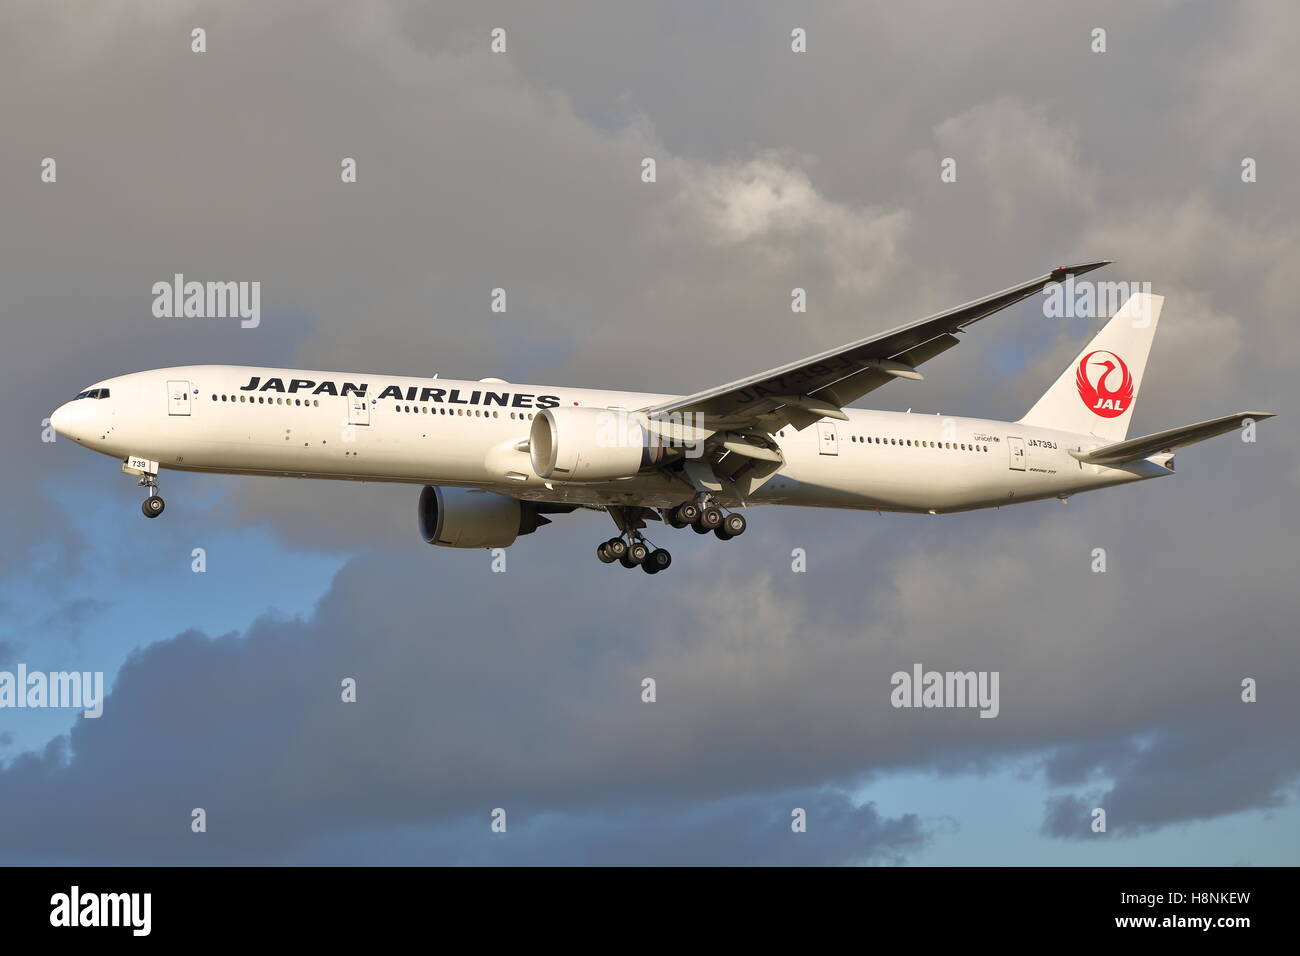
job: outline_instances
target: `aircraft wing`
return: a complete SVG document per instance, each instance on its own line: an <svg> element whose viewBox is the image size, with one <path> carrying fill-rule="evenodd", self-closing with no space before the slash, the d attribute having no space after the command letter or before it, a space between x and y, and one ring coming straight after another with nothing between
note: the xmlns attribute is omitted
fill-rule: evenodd
<svg viewBox="0 0 1300 956"><path fill-rule="evenodd" d="M921 379L916 367L959 343L956 332L1041 290L1047 283L1063 281L1068 274L1081 275L1110 263L1106 260L1057 268L1044 275L958 307L762 373L643 410L653 419L701 414L709 429L732 429L759 426L770 432L789 424L800 430L823 418L846 419L840 409L894 378Z"/></svg>
<svg viewBox="0 0 1300 956"><path fill-rule="evenodd" d="M1275 413L1255 412L1243 412L1203 422L1172 429L1104 446L1087 452L1071 449L1070 454L1083 463L1101 465L1114 465L1142 459L1201 441L1236 429L1249 420L1258 421L1273 417Z"/></svg>

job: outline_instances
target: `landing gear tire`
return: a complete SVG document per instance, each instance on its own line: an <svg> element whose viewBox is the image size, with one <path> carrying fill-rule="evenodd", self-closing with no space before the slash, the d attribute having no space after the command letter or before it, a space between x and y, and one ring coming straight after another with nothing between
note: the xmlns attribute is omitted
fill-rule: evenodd
<svg viewBox="0 0 1300 956"><path fill-rule="evenodd" d="M697 533L703 534L714 530L722 525L724 518L723 512L718 507L710 506L701 510L693 526Z"/></svg>
<svg viewBox="0 0 1300 956"><path fill-rule="evenodd" d="M606 554L613 560L619 560L626 556L628 549L627 543L621 538L616 537L608 540L602 546L605 550Z"/></svg>
<svg viewBox="0 0 1300 956"><path fill-rule="evenodd" d="M741 515L737 513L731 513L726 515L718 530L720 538L724 532L728 538L733 538L743 533L747 527L746 519Z"/></svg>
<svg viewBox="0 0 1300 956"><path fill-rule="evenodd" d="M714 535L720 540L727 541L735 536L726 531L725 526L720 526L714 530Z"/></svg>
<svg viewBox="0 0 1300 956"><path fill-rule="evenodd" d="M672 524L678 528L683 528L696 522L700 515L701 508L693 501L689 501L680 505L672 511Z"/></svg>
<svg viewBox="0 0 1300 956"><path fill-rule="evenodd" d="M667 550L661 549L651 550L646 559L642 564L642 569L648 574L656 574L668 568L671 564L671 556Z"/></svg>
<svg viewBox="0 0 1300 956"><path fill-rule="evenodd" d="M154 495L145 499L142 503L142 512L146 517L155 518L161 514L165 507L165 502L160 496Z"/></svg>
<svg viewBox="0 0 1300 956"><path fill-rule="evenodd" d="M649 554L649 549L642 541L635 541L628 549L627 556L633 565L641 565L645 561Z"/></svg>
<svg viewBox="0 0 1300 956"><path fill-rule="evenodd" d="M616 558L609 554L606 543L601 543L596 550L597 557L602 563L607 564L613 563L616 559Z"/></svg>

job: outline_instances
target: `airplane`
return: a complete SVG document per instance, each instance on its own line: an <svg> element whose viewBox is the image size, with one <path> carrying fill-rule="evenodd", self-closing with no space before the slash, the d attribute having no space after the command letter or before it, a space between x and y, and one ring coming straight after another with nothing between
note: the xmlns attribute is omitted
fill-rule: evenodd
<svg viewBox="0 0 1300 956"><path fill-rule="evenodd" d="M671 553L646 539L649 520L729 541L747 530L743 508L782 505L939 515L1054 498L1173 474L1173 450L1269 418L1272 413L1244 412L1130 439L1126 436L1164 299L1146 292L1132 295L1025 415L1014 422L848 408L850 404L893 380L922 380L917 367L956 346L969 326L1063 280L1110 264L1103 260L1062 268L952 309L740 380L685 396L514 384L495 378L466 381L262 367L196 365L137 372L97 382L54 411L50 422L58 434L122 462L122 470L148 490L141 511L153 519L165 510L157 481L161 470L421 484L417 526L426 543L451 548L502 549L561 515L582 508L608 512L619 532L596 548L598 560L655 574L671 566Z"/></svg>

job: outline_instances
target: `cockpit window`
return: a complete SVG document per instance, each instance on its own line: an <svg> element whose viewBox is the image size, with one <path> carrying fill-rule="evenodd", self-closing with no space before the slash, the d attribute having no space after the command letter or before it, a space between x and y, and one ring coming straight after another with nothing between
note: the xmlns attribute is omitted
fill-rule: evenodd
<svg viewBox="0 0 1300 956"><path fill-rule="evenodd" d="M88 391L84 391L79 393L75 396L74 400L79 400L87 397L91 393Z"/></svg>
<svg viewBox="0 0 1300 956"><path fill-rule="evenodd" d="M108 398L110 394L109 388L100 388L83 391L77 394L73 400L88 399L101 399Z"/></svg>
<svg viewBox="0 0 1300 956"><path fill-rule="evenodd" d="M98 390L98 395L94 396L100 399L107 399L110 395L110 390L107 388L102 388Z"/></svg>

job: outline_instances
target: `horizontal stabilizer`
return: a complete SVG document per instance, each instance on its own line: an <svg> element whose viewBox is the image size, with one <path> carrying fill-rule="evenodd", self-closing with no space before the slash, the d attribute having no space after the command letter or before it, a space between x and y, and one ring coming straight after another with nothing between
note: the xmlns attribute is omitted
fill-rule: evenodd
<svg viewBox="0 0 1300 956"><path fill-rule="evenodd" d="M1248 421L1258 421L1273 417L1274 413L1254 412L1243 412L1216 419L1164 431L1108 445L1088 451L1071 450L1070 454L1085 464L1114 465L1142 459L1201 441L1237 429Z"/></svg>

